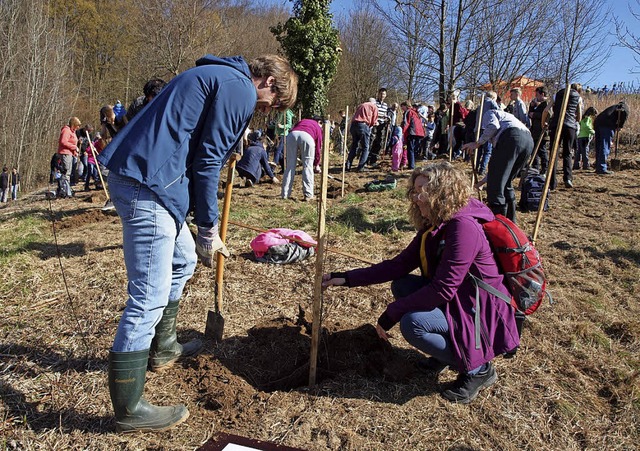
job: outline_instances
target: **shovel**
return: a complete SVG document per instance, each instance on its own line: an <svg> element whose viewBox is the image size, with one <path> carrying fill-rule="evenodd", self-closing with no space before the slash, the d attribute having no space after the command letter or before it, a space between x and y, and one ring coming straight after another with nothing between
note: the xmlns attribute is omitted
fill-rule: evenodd
<svg viewBox="0 0 640 451"><path fill-rule="evenodd" d="M620 171L621 167L621 161L618 157L619 135L620 129L616 127L615 134L614 142L615 140L614 158L610 160L612 170L616 171ZM620 118L621 110L618 110L618 117L617 126L620 124Z"/></svg>
<svg viewBox="0 0 640 451"><path fill-rule="evenodd" d="M212 339L217 343L221 341L223 336L225 320L222 314L224 264L225 258L219 251L216 255L216 272L214 288L214 310L208 310L205 331L205 336ZM227 180L225 188L223 210L220 223L219 235L223 243L225 243L228 224L232 190L235 176L236 157L233 153L229 162Z"/></svg>
<svg viewBox="0 0 640 451"><path fill-rule="evenodd" d="M102 211L108 211L116 209L111 200L103 178L97 158L98 154L96 149L93 144L90 138L89 134L85 129L85 134L90 146L90 149L93 155L95 162L98 174L107 199L104 206L102 207Z"/></svg>

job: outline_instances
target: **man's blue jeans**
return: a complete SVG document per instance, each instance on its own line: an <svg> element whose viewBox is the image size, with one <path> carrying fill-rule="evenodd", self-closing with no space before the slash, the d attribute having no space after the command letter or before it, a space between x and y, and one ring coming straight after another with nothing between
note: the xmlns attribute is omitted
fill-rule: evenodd
<svg viewBox="0 0 640 451"><path fill-rule="evenodd" d="M415 164L416 154L419 152L421 140L424 138L418 136L410 135L407 140L407 147L408 169L415 169Z"/></svg>
<svg viewBox="0 0 640 451"><path fill-rule="evenodd" d="M369 153L370 135L370 128L366 123L353 121L350 127L350 132L352 136L352 143L348 154L347 169L351 169L352 163L355 158L359 144L362 143L362 152L360 156L357 169L362 170L367 162Z"/></svg>
<svg viewBox="0 0 640 451"><path fill-rule="evenodd" d="M484 175L486 171L492 152L492 145L489 141L482 146L478 149L477 168L479 175Z"/></svg>
<svg viewBox="0 0 640 451"><path fill-rule="evenodd" d="M429 311L410 312L403 315L400 321L400 328L403 336L407 342L421 351L454 368L458 368L458 363L453 353L448 324L443 312L439 307ZM423 287L428 283L424 277L410 274L392 282L391 288L394 299L405 297ZM477 373L484 367L480 366L467 373L472 375Z"/></svg>
<svg viewBox="0 0 640 451"><path fill-rule="evenodd" d="M607 127L597 127L595 130L596 165L595 169L597 173L605 173L608 169L607 162L610 152L610 144L615 132L614 129Z"/></svg>
<svg viewBox="0 0 640 451"><path fill-rule="evenodd" d="M122 223L123 229L123 249L128 281L128 299L116 333L112 350L116 352L131 352L149 349L158 323L168 302L175 302L179 300L186 282L193 275L197 261L194 241L185 222L178 232L174 219L151 190L146 186L132 179L110 173L108 179L111 198Z"/></svg>
<svg viewBox="0 0 640 451"><path fill-rule="evenodd" d="M286 138L286 136L279 136L278 144L276 146L274 150L274 157L273 162L282 167L283 167L284 161L283 152L284 154L284 146Z"/></svg>

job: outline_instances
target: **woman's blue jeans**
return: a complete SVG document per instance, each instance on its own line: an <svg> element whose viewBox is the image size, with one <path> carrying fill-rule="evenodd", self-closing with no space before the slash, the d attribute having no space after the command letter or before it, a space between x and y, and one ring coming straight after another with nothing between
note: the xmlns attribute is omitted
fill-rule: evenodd
<svg viewBox="0 0 640 451"><path fill-rule="evenodd" d="M407 342L421 351L454 368L458 367L458 362L453 352L451 340L449 334L449 327L443 311L438 307L430 311L410 312L403 315L400 322L400 328L403 336ZM392 293L395 299L405 297L423 287L428 283L424 277L410 274L403 278L393 281L391 285ZM481 370L481 366L472 370L467 374L475 374Z"/></svg>
<svg viewBox="0 0 640 451"><path fill-rule="evenodd" d="M108 179L111 198L122 223L123 229L123 249L128 281L128 299L116 333L112 350L116 352L131 352L149 349L158 323L168 302L175 302L179 300L187 280L193 275L197 261L195 250L195 243L186 224L183 224L178 232L175 220L152 191L146 186L132 179L110 173Z"/></svg>

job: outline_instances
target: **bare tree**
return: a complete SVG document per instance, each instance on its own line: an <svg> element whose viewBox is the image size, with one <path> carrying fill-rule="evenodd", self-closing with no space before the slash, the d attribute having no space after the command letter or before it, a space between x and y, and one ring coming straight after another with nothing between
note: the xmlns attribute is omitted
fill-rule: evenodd
<svg viewBox="0 0 640 451"><path fill-rule="evenodd" d="M628 25L625 24L625 21L618 17L615 18L615 27L616 35L619 39L619 43L622 47L626 47L634 53L634 59L639 67L640 65L640 35L637 30L640 25L640 0L635 0L635 8L632 8L630 2L628 5L629 11L633 20L637 25L633 28L630 29ZM637 73L637 69L632 72Z"/></svg>
<svg viewBox="0 0 640 451"><path fill-rule="evenodd" d="M571 82L581 80L586 84L596 76L596 69L603 66L610 54L609 46L602 35L610 30L610 9L602 2L594 2L587 0L555 0L555 5L552 6L557 18L549 31L555 39L555 45L546 61L549 72L549 78L555 79L559 86ZM591 78L584 80L588 74Z"/></svg>
<svg viewBox="0 0 640 451"><path fill-rule="evenodd" d="M139 0L135 6L138 11L133 28L136 37L144 50L144 54L136 55L136 59L144 61L146 66L158 73L166 72L173 77L193 65L196 59L215 48L220 39L223 24L218 10L219 4L214 0Z"/></svg>
<svg viewBox="0 0 640 451"><path fill-rule="evenodd" d="M222 46L215 50L222 54L241 54L249 58L268 53L277 53L280 49L280 45L269 29L273 25L285 21L291 13L281 5L267 4L250 0L240 0L219 9L223 26L224 37L221 41Z"/></svg>
<svg viewBox="0 0 640 451"><path fill-rule="evenodd" d="M37 174L46 175L51 154L55 149L57 134L63 118L72 111L76 91L68 82L71 75L71 41L65 33L63 24L58 20L51 20L41 1L5 0L0 7L0 28L3 32L0 49L4 64L0 79L0 116L2 120L0 127L0 141L2 148L3 164L20 167L25 185L33 184Z"/></svg>
<svg viewBox="0 0 640 451"><path fill-rule="evenodd" d="M478 66L480 56L478 40L474 32L481 26L478 14L495 3L487 0L396 0L394 9L390 9L378 0L371 0L378 11L390 22L396 24L396 39L393 46L398 53L394 56L401 62L399 67L401 76L409 94L423 96L432 90L436 91L440 102L444 102L446 94L461 84L465 75Z"/></svg>
<svg viewBox="0 0 640 451"><path fill-rule="evenodd" d="M346 88L342 102L354 106L375 95L377 89L388 81L389 63L386 59L389 55L388 50L385 46L389 30L384 21L367 5L363 5L346 16L337 19L337 27L340 33L342 56L337 75L331 89Z"/></svg>
<svg viewBox="0 0 640 451"><path fill-rule="evenodd" d="M368 0L377 16L393 30L385 36L386 49L394 63L389 69L388 73L392 75L396 82L390 85L400 92L404 92L407 98L416 98L425 96L429 91L430 73L434 56L428 45L429 33L432 28L430 17L421 10L421 0L413 0L409 2L396 2L392 4L388 2L377 0Z"/></svg>
<svg viewBox="0 0 640 451"><path fill-rule="evenodd" d="M552 15L551 0L539 0L535 2L524 2L520 0L502 0L483 10L480 16L481 27L477 27L477 34L480 41L479 49L482 56L482 69L480 73L487 76L490 85L495 86L499 83L505 83L509 85L518 75L536 76L539 66L543 65L552 45L551 38L546 32L549 23L553 21Z"/></svg>

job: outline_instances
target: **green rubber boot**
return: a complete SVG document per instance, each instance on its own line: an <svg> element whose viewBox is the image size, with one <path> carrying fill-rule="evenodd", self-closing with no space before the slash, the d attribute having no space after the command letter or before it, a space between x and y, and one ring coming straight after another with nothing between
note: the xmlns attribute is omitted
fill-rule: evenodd
<svg viewBox="0 0 640 451"><path fill-rule="evenodd" d="M109 389L116 420L116 430L121 433L136 432L165 431L185 421L189 415L187 408L183 405L160 407L150 404L142 398L149 355L149 349L141 351L131 352L109 352Z"/></svg>
<svg viewBox="0 0 640 451"><path fill-rule="evenodd" d="M155 336L151 344L150 357L150 369L153 371L161 371L172 366L180 357L184 357L196 355L202 349L202 343L199 339L195 339L183 345L177 342L176 327L179 306L179 302L169 302L165 308L161 319L155 329Z"/></svg>

